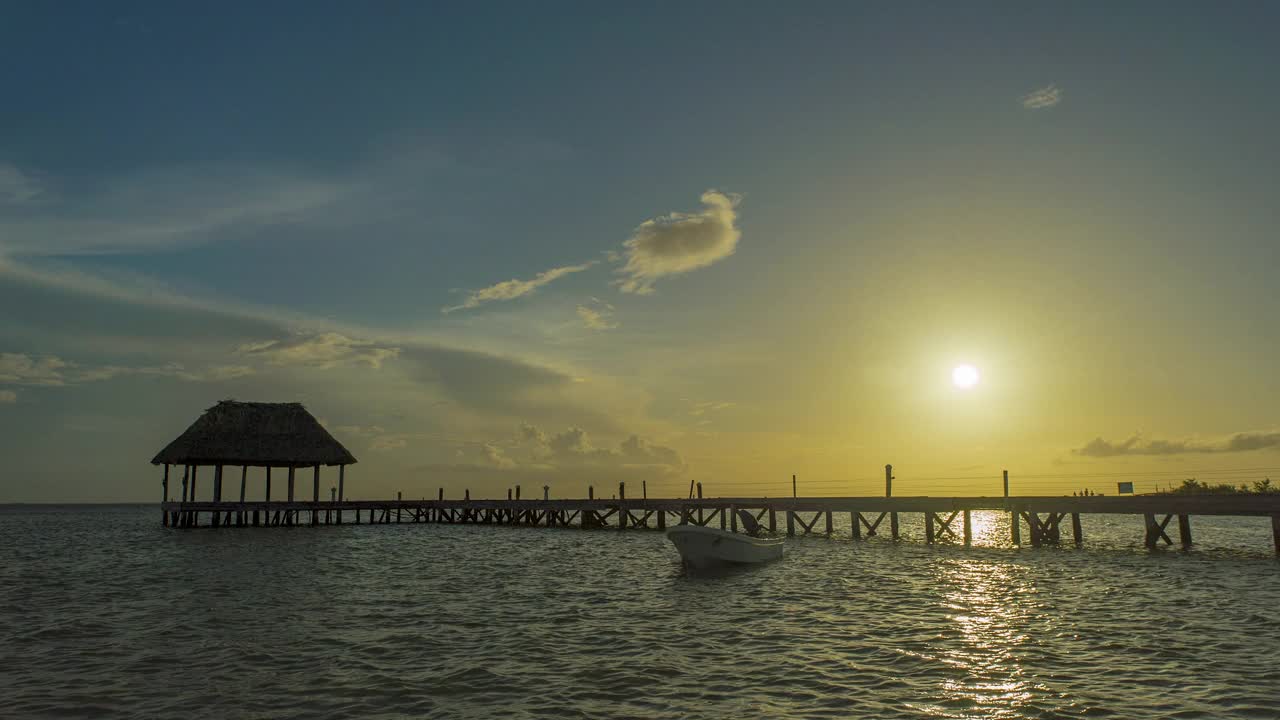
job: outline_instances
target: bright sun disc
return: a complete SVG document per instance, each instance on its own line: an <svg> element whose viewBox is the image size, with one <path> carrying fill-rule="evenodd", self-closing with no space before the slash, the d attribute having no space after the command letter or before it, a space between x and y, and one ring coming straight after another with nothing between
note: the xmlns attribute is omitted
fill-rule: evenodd
<svg viewBox="0 0 1280 720"><path fill-rule="evenodd" d="M979 374L977 369L971 365L966 364L958 366L954 369L952 375L953 383L957 388L967 389L976 385L979 380Z"/></svg>

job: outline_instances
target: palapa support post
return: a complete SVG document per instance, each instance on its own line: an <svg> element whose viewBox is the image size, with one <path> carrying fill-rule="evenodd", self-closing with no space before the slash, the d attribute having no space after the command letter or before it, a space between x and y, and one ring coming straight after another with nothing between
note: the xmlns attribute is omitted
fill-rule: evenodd
<svg viewBox="0 0 1280 720"><path fill-rule="evenodd" d="M219 464L215 466L213 498L214 503L221 503L221 490L222 484L223 466ZM221 511L216 509L211 514L211 526L217 528L221 525Z"/></svg>
<svg viewBox="0 0 1280 720"><path fill-rule="evenodd" d="M170 467L169 463L165 463L164 468L162 482L162 527L169 527L169 514L167 510L163 508L163 503L169 502L169 473Z"/></svg>
<svg viewBox="0 0 1280 720"><path fill-rule="evenodd" d="M242 507L237 511L237 525L244 525L246 519L243 507L245 500L247 485L247 465L242 465L242 473L239 500Z"/></svg>
<svg viewBox="0 0 1280 720"><path fill-rule="evenodd" d="M963 541L965 546L968 547L972 545L972 532L971 511L967 509L963 511Z"/></svg>
<svg viewBox="0 0 1280 720"><path fill-rule="evenodd" d="M319 504L320 469L318 464L314 466L313 481L313 503ZM318 511L313 504L311 512L311 523L313 526L318 524Z"/></svg>
<svg viewBox="0 0 1280 720"><path fill-rule="evenodd" d="M397 499L396 516L396 523L400 523L402 519L400 503L402 502L402 492L398 490L396 501Z"/></svg>
<svg viewBox="0 0 1280 720"><path fill-rule="evenodd" d="M1180 541L1183 548L1190 548L1192 544L1192 537L1189 516L1185 514L1179 514L1178 517Z"/></svg>
<svg viewBox="0 0 1280 720"><path fill-rule="evenodd" d="M295 473L296 468L291 465L288 468L288 487L287 500L291 503L294 501Z"/></svg>
<svg viewBox="0 0 1280 720"><path fill-rule="evenodd" d="M345 471L345 465L339 465L339 477L337 498L340 503L345 501L344 487ZM339 525L341 522L341 516L339 513Z"/></svg>
<svg viewBox="0 0 1280 720"><path fill-rule="evenodd" d="M697 509L698 523L701 526L705 526L704 513L704 509L700 503ZM703 499L703 487L701 482L696 482L697 498L700 502Z"/></svg>
<svg viewBox="0 0 1280 720"><path fill-rule="evenodd" d="M1083 542L1083 533L1080 515L1079 513L1072 513L1072 524L1073 542L1078 547L1082 546Z"/></svg>

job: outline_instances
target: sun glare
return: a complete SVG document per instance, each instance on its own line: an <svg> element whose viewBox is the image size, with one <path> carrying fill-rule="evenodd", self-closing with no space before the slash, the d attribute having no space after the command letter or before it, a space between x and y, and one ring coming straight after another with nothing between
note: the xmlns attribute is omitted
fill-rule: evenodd
<svg viewBox="0 0 1280 720"><path fill-rule="evenodd" d="M971 365L963 364L953 369L952 376L953 383L957 388L966 389L974 387L979 381L980 377L977 368Z"/></svg>

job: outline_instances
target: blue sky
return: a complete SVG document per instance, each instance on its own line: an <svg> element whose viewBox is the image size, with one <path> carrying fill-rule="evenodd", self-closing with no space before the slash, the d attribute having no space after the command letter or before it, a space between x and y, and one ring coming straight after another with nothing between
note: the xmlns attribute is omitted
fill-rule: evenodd
<svg viewBox="0 0 1280 720"><path fill-rule="evenodd" d="M1275 295L1277 162L1274 9L1265 3L1104 5L753 3L639 6L544 3L463 5L306 3L254 5L31 3L4 10L0 163L0 447L23 480L0 481L0 500L151 498L146 460L204 408L223 398L305 401L359 457L369 496L417 485L469 486L497 493L520 478L578 493L584 478L650 478L677 488L693 477L746 492L801 472L845 493L886 461L931 477L1010 466L1065 475L1094 473L1102 459L1078 452L1096 437L1130 449L1107 459L1157 471L1278 465L1272 445L1231 453L1230 437L1275 435ZM979 393L935 386L960 361L985 370Z"/></svg>

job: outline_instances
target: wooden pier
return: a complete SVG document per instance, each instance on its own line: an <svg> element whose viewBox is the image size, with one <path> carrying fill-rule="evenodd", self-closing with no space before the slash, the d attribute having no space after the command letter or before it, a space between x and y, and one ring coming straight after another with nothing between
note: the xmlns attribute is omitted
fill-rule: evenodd
<svg viewBox="0 0 1280 720"><path fill-rule="evenodd" d="M627 499L625 483L620 483L615 499L596 499L593 487L585 499L549 499L546 486L541 500L521 499L519 485L503 500L471 499L468 489L461 500L446 500L441 487L434 500L348 500L345 495L345 469L357 461L301 404L223 401L205 411L184 433L161 450L151 462L162 467L162 524L167 527L280 527L348 524L425 523L508 525L594 529L664 529L670 524L715 525L738 533L739 511L749 513L768 533L779 534L779 518L788 536L833 533L834 515L848 513L853 539L886 534L893 540L900 540L900 514L922 514L927 544L950 542L973 544L972 511L1009 512L1012 544L1023 545L1022 527L1031 546L1061 543L1061 526L1069 520L1072 541L1083 543L1082 513L1143 515L1147 548L1173 544L1168 528L1176 516L1180 545L1192 545L1191 516L1270 516L1276 553L1280 555L1280 494L1009 497L1009 476L1003 473L1003 497L893 497L893 465L886 465L884 497L704 498L702 483L691 483L689 499L649 499L643 482L640 499ZM240 468L239 500L222 501L224 470ZM264 469L262 501L246 500L250 467ZM211 500L197 501L197 482L201 466L213 470ZM337 483L327 500L321 500L321 466L338 467ZM311 474L311 500L294 499L297 471ZM272 500L272 468L286 471L286 499ZM181 501L170 500L170 472L181 467Z"/></svg>
<svg viewBox="0 0 1280 720"><path fill-rule="evenodd" d="M1141 515L1145 520L1145 545L1152 548L1175 544L1170 527L1176 517L1178 544L1192 545L1191 516L1245 516L1270 518L1276 550L1280 554L1280 499L1279 495L1158 495L1067 497L853 497L654 499L548 499L374 500L190 502L163 502L163 524L173 528L214 527L271 527L309 525L408 523L438 523L625 530L664 529L671 524L688 523L739 532L737 510L747 511L768 531L792 536L813 534L832 535L835 514L848 514L854 540L878 535L900 540L898 515L923 515L926 544L949 542L970 545L973 540L971 514L975 511L1007 512L1018 522L1010 522L1011 543L1022 546L1024 538L1032 546L1061 544L1064 525L1069 529L1071 541L1078 545L1084 541L1080 518L1082 514Z"/></svg>

